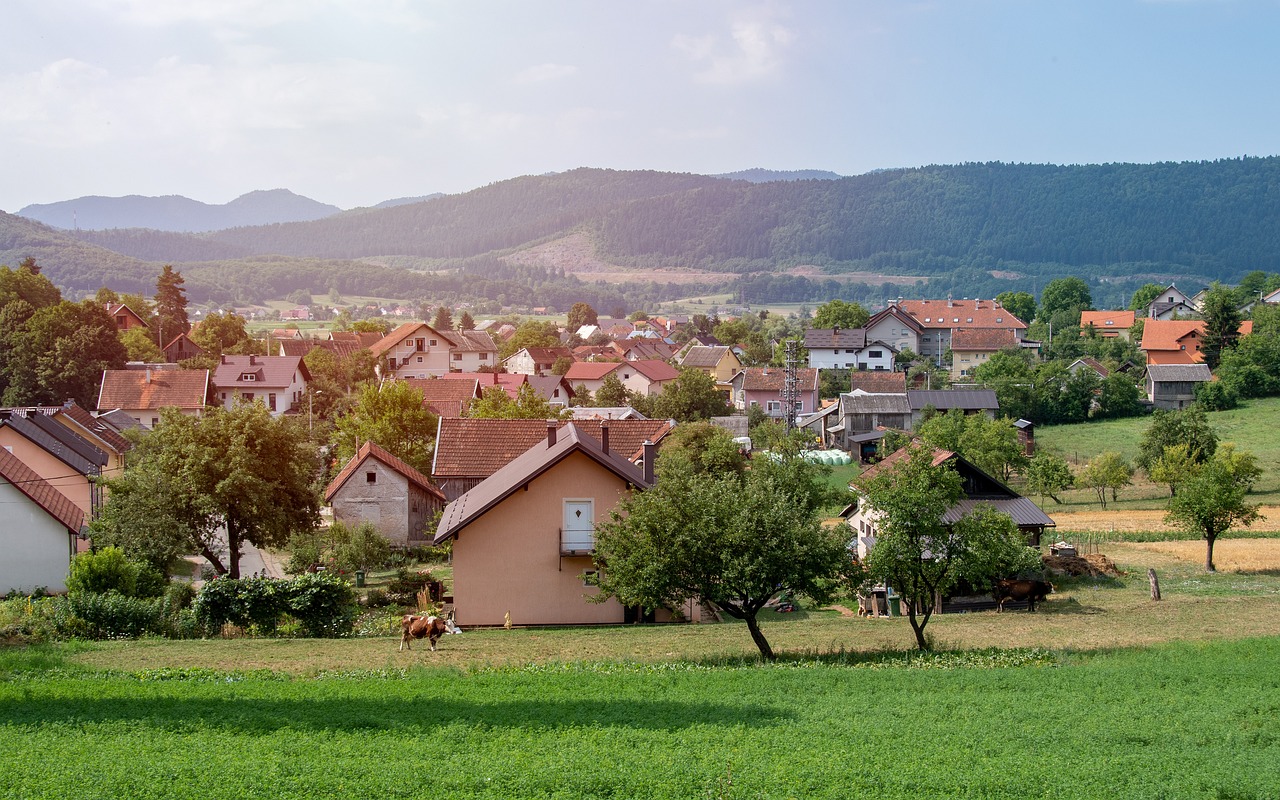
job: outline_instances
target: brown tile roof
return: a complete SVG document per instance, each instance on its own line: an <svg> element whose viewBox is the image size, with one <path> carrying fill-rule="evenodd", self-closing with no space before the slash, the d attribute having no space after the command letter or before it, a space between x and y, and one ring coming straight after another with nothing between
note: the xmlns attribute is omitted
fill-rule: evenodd
<svg viewBox="0 0 1280 800"><path fill-rule="evenodd" d="M671 358L679 347L658 339L646 338L637 338L615 342L613 346L629 360L646 359L654 359L663 360Z"/></svg>
<svg viewBox="0 0 1280 800"><path fill-rule="evenodd" d="M295 374L301 370L304 380L310 377L300 356L291 356L223 355L216 368L213 378L214 384L220 389L257 387L284 388L292 384ZM252 374L256 377L251 381L242 380L245 374Z"/></svg>
<svg viewBox="0 0 1280 800"><path fill-rule="evenodd" d="M325 490L324 499L326 503L331 503L333 497L367 459L373 458L402 475L412 483L443 502L445 498L441 490L432 483L428 477L379 446L371 442L366 442L360 449L357 454L350 459Z"/></svg>
<svg viewBox="0 0 1280 800"><path fill-rule="evenodd" d="M850 486L856 486L864 481L874 477L882 472L893 469L896 464L906 458L911 452L910 448L904 447L891 454L861 473L850 482ZM938 466L955 456L955 452L934 448L931 462L934 467Z"/></svg>
<svg viewBox="0 0 1280 800"><path fill-rule="evenodd" d="M383 335L376 332L334 331L329 334L330 340L335 343L339 343L355 345L357 349L366 349L371 347L383 338Z"/></svg>
<svg viewBox="0 0 1280 800"><path fill-rule="evenodd" d="M547 422L542 420L522 420L442 418L439 427L432 473L436 478L489 476L546 437ZM641 455L643 441L658 443L674 427L668 420L610 420L609 425L610 450L628 459L635 459ZM574 420L580 432L600 441L600 420ZM558 427L564 427L569 422L559 420Z"/></svg>
<svg viewBox="0 0 1280 800"><path fill-rule="evenodd" d="M447 339L451 344L450 350L458 352L496 352L498 349L489 333L481 331L450 331L439 332L441 337Z"/></svg>
<svg viewBox="0 0 1280 800"><path fill-rule="evenodd" d="M302 339L304 340L278 340L278 355L304 357L313 350L320 349L332 352L338 359L344 359L363 349L368 349L353 341L343 340L332 341L328 340Z"/></svg>
<svg viewBox="0 0 1280 800"><path fill-rule="evenodd" d="M866 346L866 330L862 328L839 328L835 329L806 329L804 339L805 348L825 348L860 349Z"/></svg>
<svg viewBox="0 0 1280 800"><path fill-rule="evenodd" d="M1137 312L1125 310L1112 310L1090 311L1082 311L1080 323L1081 328L1086 328L1091 324L1099 331L1126 329L1130 328L1135 322Z"/></svg>
<svg viewBox="0 0 1280 800"><path fill-rule="evenodd" d="M94 417L86 410L71 401L58 412L99 439L112 450L118 454L122 454L132 448L132 444L112 426Z"/></svg>
<svg viewBox="0 0 1280 800"><path fill-rule="evenodd" d="M899 306L927 329L949 329L955 327L967 327L1025 329L1027 324L992 300L905 300L900 302Z"/></svg>
<svg viewBox="0 0 1280 800"><path fill-rule="evenodd" d="M68 498L48 483L13 454L0 447L0 478L20 491L71 532L78 534L84 523L84 512Z"/></svg>
<svg viewBox="0 0 1280 800"><path fill-rule="evenodd" d="M876 394L906 394L906 373L877 370L852 371L851 378L851 391L860 389L864 392Z"/></svg>
<svg viewBox="0 0 1280 800"><path fill-rule="evenodd" d="M641 489L650 488L642 472L634 465L614 451L604 452L598 440L579 429L589 424L582 421L566 423L559 432L555 444L548 444L545 422L533 420L543 427L543 436L527 449L504 465L481 482L446 506L438 526L434 542L438 544L448 540L521 487L553 467L572 453L581 452L625 481Z"/></svg>
<svg viewBox="0 0 1280 800"><path fill-rule="evenodd" d="M98 411L103 412L118 409L137 409L156 410L166 407L174 407L182 409L199 409L205 405L209 380L209 370L150 369L146 370L104 370L103 379L98 402Z"/></svg>
<svg viewBox="0 0 1280 800"><path fill-rule="evenodd" d="M528 380L529 376L518 373L482 373L452 372L441 375L438 379L452 381L476 381L482 394L485 388L495 386L501 387L512 399L518 399L519 389Z"/></svg>
<svg viewBox="0 0 1280 800"><path fill-rule="evenodd" d="M408 338L412 338L417 331L424 328L437 338L445 338L424 322L407 322L399 326L368 348L376 356L381 356Z"/></svg>
<svg viewBox="0 0 1280 800"><path fill-rule="evenodd" d="M742 387L745 391L774 391L781 392L785 384L785 375L782 367L750 367L745 369L740 374L744 375ZM802 391L812 391L818 389L818 370L814 368L800 368L796 370L797 376L797 386Z"/></svg>
<svg viewBox="0 0 1280 800"><path fill-rule="evenodd" d="M660 382L673 380L680 375L679 370L665 361L650 359L631 361L629 365L652 382Z"/></svg>
<svg viewBox="0 0 1280 800"><path fill-rule="evenodd" d="M1018 342L1016 335L1012 330L996 328L959 328L952 331L951 350L993 352L1007 348L1016 347Z"/></svg>
<svg viewBox="0 0 1280 800"><path fill-rule="evenodd" d="M584 362L580 361L572 364L563 377L572 384L582 381L595 380L601 380L609 374L622 366L621 362Z"/></svg>
<svg viewBox="0 0 1280 800"><path fill-rule="evenodd" d="M432 378L426 379L408 378L403 381L423 392L425 404L432 413L442 417L461 417L468 410L471 400L480 396L479 382L472 375L470 380Z"/></svg>
<svg viewBox="0 0 1280 800"><path fill-rule="evenodd" d="M144 320L135 312L125 304L121 303L109 303L104 305L108 314L114 322L116 317L123 312L127 312L132 317L143 327L149 327L148 323Z"/></svg>
<svg viewBox="0 0 1280 800"><path fill-rule="evenodd" d="M618 358L620 354L610 345L582 345L577 347L573 348L572 353L575 359L584 360L591 358L603 359L612 358Z"/></svg>

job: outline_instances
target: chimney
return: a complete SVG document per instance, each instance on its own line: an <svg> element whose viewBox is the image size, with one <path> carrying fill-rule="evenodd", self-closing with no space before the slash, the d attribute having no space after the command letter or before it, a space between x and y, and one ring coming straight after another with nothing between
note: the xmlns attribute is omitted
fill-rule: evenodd
<svg viewBox="0 0 1280 800"><path fill-rule="evenodd" d="M643 451L643 473L645 482L650 486L655 485L655 473L656 445L651 441L646 439L642 445Z"/></svg>
<svg viewBox="0 0 1280 800"><path fill-rule="evenodd" d="M220 362L221 364L225 364L227 363L227 359L225 353L220 355Z"/></svg>
<svg viewBox="0 0 1280 800"><path fill-rule="evenodd" d="M249 363L251 366L256 365L256 355L250 353L249 360L250 358Z"/></svg>
<svg viewBox="0 0 1280 800"><path fill-rule="evenodd" d="M147 385L151 384L152 380L151 368L147 367L145 371L145 381Z"/></svg>
<svg viewBox="0 0 1280 800"><path fill-rule="evenodd" d="M840 328L837 326L833 328L833 340L838 338L840 334Z"/></svg>
<svg viewBox="0 0 1280 800"><path fill-rule="evenodd" d="M555 445L557 440L557 425L555 421L549 421L547 423L547 443L548 447Z"/></svg>
<svg viewBox="0 0 1280 800"><path fill-rule="evenodd" d="M610 449L609 442L609 425L608 420L601 420L600 433L601 448L605 453L609 453Z"/></svg>

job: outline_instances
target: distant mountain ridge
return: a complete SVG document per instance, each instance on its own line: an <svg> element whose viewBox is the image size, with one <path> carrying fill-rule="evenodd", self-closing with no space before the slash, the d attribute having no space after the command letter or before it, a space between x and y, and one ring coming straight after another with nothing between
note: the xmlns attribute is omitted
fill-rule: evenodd
<svg viewBox="0 0 1280 800"><path fill-rule="evenodd" d="M88 196L54 203L27 205L17 214L57 228L85 231L139 228L178 233L198 233L238 227L313 221L341 213L342 209L301 196L285 189L252 191L224 204L208 204L178 195L155 197L132 195L121 197Z"/></svg>
<svg viewBox="0 0 1280 800"><path fill-rule="evenodd" d="M735 180L743 180L754 183L778 181L822 180L835 180L845 177L834 172L823 170L802 170L780 171L761 168L753 168L730 173L718 174L711 177Z"/></svg>

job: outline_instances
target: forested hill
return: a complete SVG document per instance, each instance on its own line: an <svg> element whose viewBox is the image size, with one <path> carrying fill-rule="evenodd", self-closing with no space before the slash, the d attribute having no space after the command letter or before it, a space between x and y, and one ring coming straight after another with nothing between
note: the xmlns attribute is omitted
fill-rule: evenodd
<svg viewBox="0 0 1280 800"><path fill-rule="evenodd" d="M581 227L595 233L603 258L634 266L696 267L733 272L768 271L798 264L817 264L832 272L867 269L902 274L931 275L967 268L1053 275L1069 269L1088 275L1168 274L1229 280L1250 269L1280 270L1280 157L1205 162L1060 166L989 163L890 170L839 179L755 183L681 174L583 169L552 175L512 179L463 194L391 208L349 213L316 221L220 231L201 237L199 248L230 254L277 254L331 258L401 255L454 259L514 248ZM177 261L190 256L177 236L164 246L144 250L148 258ZM144 253L110 238L139 237L139 233L106 233L94 241L124 252Z"/></svg>
<svg viewBox="0 0 1280 800"><path fill-rule="evenodd" d="M209 204L176 195L150 197L134 195L122 197L89 196L54 203L29 205L18 211L19 215L65 230L106 230L120 228L145 228L163 231L188 232L210 231L239 226L315 220L340 213L342 209L306 198L284 189L252 191L224 204Z"/></svg>

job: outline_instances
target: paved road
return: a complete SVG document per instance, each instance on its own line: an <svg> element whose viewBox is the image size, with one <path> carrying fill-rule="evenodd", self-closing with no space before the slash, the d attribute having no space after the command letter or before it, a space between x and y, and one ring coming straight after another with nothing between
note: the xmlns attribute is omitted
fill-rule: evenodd
<svg viewBox="0 0 1280 800"><path fill-rule="evenodd" d="M268 577L281 578L287 577L282 561L272 553L261 550L247 542L242 542L239 566L241 577L248 577L259 574L263 574ZM199 556L193 556L188 558L196 564L193 585L198 589L204 581L199 578L205 568L210 566L207 560Z"/></svg>

